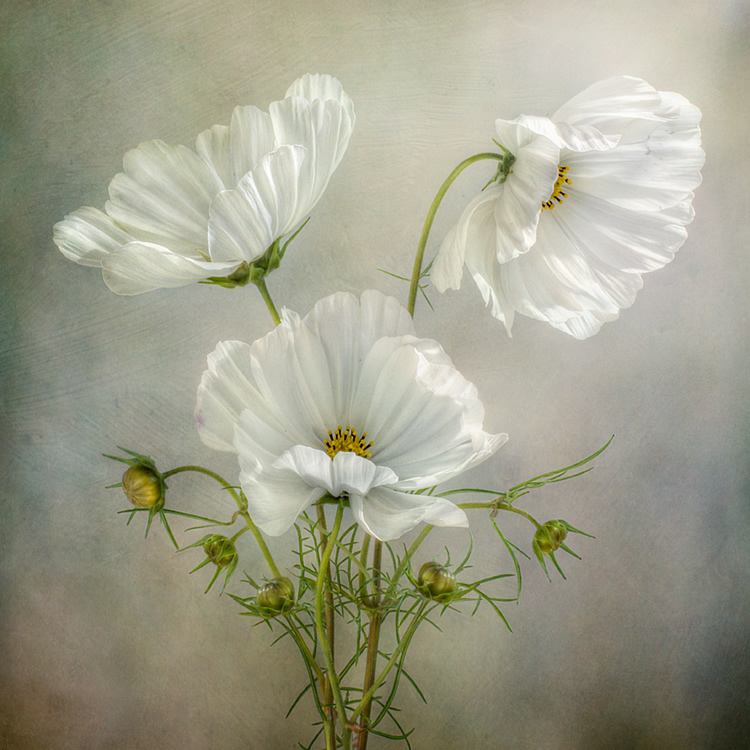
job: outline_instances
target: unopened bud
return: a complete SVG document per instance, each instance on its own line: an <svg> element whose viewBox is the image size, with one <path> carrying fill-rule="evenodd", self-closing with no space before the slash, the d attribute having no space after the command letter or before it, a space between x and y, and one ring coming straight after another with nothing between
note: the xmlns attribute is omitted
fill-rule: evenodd
<svg viewBox="0 0 750 750"><path fill-rule="evenodd" d="M162 477L153 469L146 465L136 464L128 469L124 474L122 480L122 488L129 501L137 508L158 510L164 505L164 483Z"/></svg>
<svg viewBox="0 0 750 750"><path fill-rule="evenodd" d="M546 523L535 532L533 545L537 550L543 554L550 554L559 549L567 536L568 530L567 526L563 520L553 520Z"/></svg>
<svg viewBox="0 0 750 750"><path fill-rule="evenodd" d="M214 563L217 567L225 568L236 563L238 556L234 543L226 537L218 534L213 534L203 538L203 549L209 560Z"/></svg>
<svg viewBox="0 0 750 750"><path fill-rule="evenodd" d="M445 567L434 561L431 561L424 564L421 568L418 576L417 583L419 591L426 597L437 600L443 599L449 596L456 590L456 579L454 573Z"/></svg>
<svg viewBox="0 0 750 750"><path fill-rule="evenodd" d="M257 602L260 607L277 613L281 613L290 609L295 604L295 591L292 582L287 577L284 577L267 582L259 591L257 595Z"/></svg>

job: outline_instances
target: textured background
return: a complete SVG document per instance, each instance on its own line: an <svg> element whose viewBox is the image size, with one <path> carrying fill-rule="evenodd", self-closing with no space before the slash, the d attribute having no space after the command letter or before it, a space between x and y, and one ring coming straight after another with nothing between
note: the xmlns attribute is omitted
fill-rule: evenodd
<svg viewBox="0 0 750 750"><path fill-rule="evenodd" d="M526 505L541 518L563 517L598 537L574 541L584 561L566 560L568 580L549 583L535 564L526 564L522 602L507 609L512 635L490 614L445 616L442 634L429 628L411 651L411 669L430 700L425 707L407 685L399 702L417 748L724 748L750 745L748 698L748 311L748 4L742 0L531 2L524 0L448 2L130 0L5 0L0 7L0 195L3 454L0 743L7 748L287 748L308 737L313 708L304 702L287 721L282 718L305 676L287 643L270 649L271 634L239 617L230 598L203 594L209 571L186 575L201 556L174 554L163 533L144 541L141 523L125 528L120 491L103 489L120 478L118 467L100 456L122 445L155 455L163 468L196 461L236 478L233 458L202 447L191 414L206 355L221 338L253 339L270 329L267 312L255 291L196 287L122 299L108 292L96 270L77 267L60 256L52 242L52 224L80 205L101 206L124 153L150 137L191 146L198 131L228 119L236 103L268 104L304 71L336 74L354 100L358 120L348 153L309 224L269 283L277 302L304 313L325 294L374 286L405 299L406 286L375 269L408 274L424 216L435 190L460 159L488 147L495 117L547 113L597 79L626 72L682 94L701 107L707 161L689 239L672 264L648 277L634 307L583 344L532 320L518 318L512 341L488 315L472 285L418 308L419 333L438 337L485 400L488 430L509 432L511 442L466 482L500 488L586 456L614 433L616 440L587 477L531 495ZM436 221L433 247L486 176L476 167L455 186ZM481 516L474 521L477 573L508 569L508 563ZM207 482L187 477L171 482L172 499L193 510L222 502ZM437 533L432 551L465 549L465 533ZM508 522L507 533L528 550L529 527ZM242 565L262 577L259 555L246 545ZM274 543L283 557L288 539Z"/></svg>

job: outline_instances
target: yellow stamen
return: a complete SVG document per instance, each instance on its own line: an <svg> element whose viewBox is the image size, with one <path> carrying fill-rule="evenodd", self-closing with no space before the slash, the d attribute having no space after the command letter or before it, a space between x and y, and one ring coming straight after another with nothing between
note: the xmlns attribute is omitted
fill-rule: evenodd
<svg viewBox="0 0 750 750"><path fill-rule="evenodd" d="M371 457L370 449L374 443L366 443L367 432L363 433L362 437L358 437L355 429L347 425L344 430L339 424L336 432L328 431L328 440L325 441L326 451L327 455L333 460L336 454L340 452L352 452L362 457L369 458Z"/></svg>
<svg viewBox="0 0 750 750"><path fill-rule="evenodd" d="M572 184L570 179L566 176L569 169L569 166L558 166L558 177L556 181L550 198L546 201L542 202L542 210L548 209L551 210L555 208L555 203L560 204L563 202L563 198L567 198L567 193L562 190L563 186Z"/></svg>

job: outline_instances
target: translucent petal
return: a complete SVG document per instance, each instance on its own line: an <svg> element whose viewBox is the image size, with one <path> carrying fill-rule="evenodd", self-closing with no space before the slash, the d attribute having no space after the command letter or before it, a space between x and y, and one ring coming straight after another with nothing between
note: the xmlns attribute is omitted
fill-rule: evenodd
<svg viewBox="0 0 750 750"><path fill-rule="evenodd" d="M63 221L56 223L53 230L53 240L65 257L82 265L100 267L103 259L126 244L135 239L115 224L109 216L94 208L83 207L66 216Z"/></svg>
<svg viewBox="0 0 750 750"><path fill-rule="evenodd" d="M212 276L226 276L237 269L239 262L220 263L201 261L175 254L166 248L153 244L141 242L132 242L102 258L101 263L104 281L113 292L120 295L135 295L161 288L173 288L189 285Z"/></svg>
<svg viewBox="0 0 750 750"><path fill-rule="evenodd" d="M350 507L357 522L371 535L382 541L389 541L398 538L423 522L439 526L465 527L469 525L465 512L445 499L421 495L408 494L382 487L372 489L366 497L350 495Z"/></svg>
<svg viewBox="0 0 750 750"><path fill-rule="evenodd" d="M240 447L240 482L248 501L248 510L254 522L268 536L279 536L285 533L294 523L296 519L304 510L322 497L326 491L316 487L310 487L296 473L285 470L269 468L261 474L256 474L253 470L247 471L245 467L248 454Z"/></svg>
<svg viewBox="0 0 750 750"><path fill-rule="evenodd" d="M296 473L308 486L323 488L333 497L339 497L349 493L365 495L374 487L395 483L399 479L391 469L377 465L368 459L349 452L341 452L335 455L333 460L323 451L300 445L297 445L282 454L273 464L274 469L283 469Z"/></svg>
<svg viewBox="0 0 750 750"><path fill-rule="evenodd" d="M235 189L221 192L211 204L208 232L210 253L214 260L228 261L238 259L252 262L264 253L275 240L294 230L306 216L307 206L300 203L299 180L301 166L305 158L305 149L300 146L282 146L261 159L254 169L243 177Z"/></svg>
<svg viewBox="0 0 750 750"><path fill-rule="evenodd" d="M188 257L199 259L205 256L207 243L207 228L210 203L223 186L211 168L197 154L182 146L172 146L156 140L143 143L126 154L123 160L124 172L115 176L109 186L110 201L106 204L106 211L112 219L139 240L157 243Z"/></svg>

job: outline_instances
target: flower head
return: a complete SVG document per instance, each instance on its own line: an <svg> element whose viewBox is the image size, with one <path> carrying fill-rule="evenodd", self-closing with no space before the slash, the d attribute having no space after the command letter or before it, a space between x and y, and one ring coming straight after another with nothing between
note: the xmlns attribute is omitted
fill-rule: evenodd
<svg viewBox="0 0 750 750"><path fill-rule="evenodd" d="M596 83L563 105L551 118L522 116L510 121L496 120L498 142L516 158L507 174L472 200L444 241L430 273L437 289L459 288L465 263L495 317L504 322L509 334L516 311L547 323L581 340L595 334L603 323L617 318L621 309L630 306L642 284L642 275L666 265L686 240L686 227L693 219L692 201L705 157L700 145L700 110L678 94L658 91L639 78L617 77Z"/></svg>
<svg viewBox="0 0 750 750"><path fill-rule="evenodd" d="M299 514L324 496L346 497L357 522L369 533L381 540L395 539L422 522L442 526L467 526L466 514L448 500L410 492L428 488L453 477L486 459L507 440L507 434L491 435L482 430L484 411L474 386L461 376L436 340L416 338L410 315L396 300L371 290L358 298L342 292L319 301L304 319L285 309L280 326L250 345L235 341L222 342L210 356L198 392L196 415L201 437L209 447L238 453L241 471L240 478L254 522L270 536L280 535L290 528Z"/></svg>
<svg viewBox="0 0 750 750"><path fill-rule="evenodd" d="M277 241L299 228L321 196L348 145L355 119L352 102L335 77L308 74L293 83L283 100L272 103L267 113L253 106L236 107L229 126L216 125L197 136L196 151L157 140L142 143L123 157L124 171L111 180L105 213L89 206L78 209L54 226L54 241L66 257L82 265L101 267L106 284L117 294L130 295L166 287L178 287L216 277L247 279L252 268Z"/></svg>

